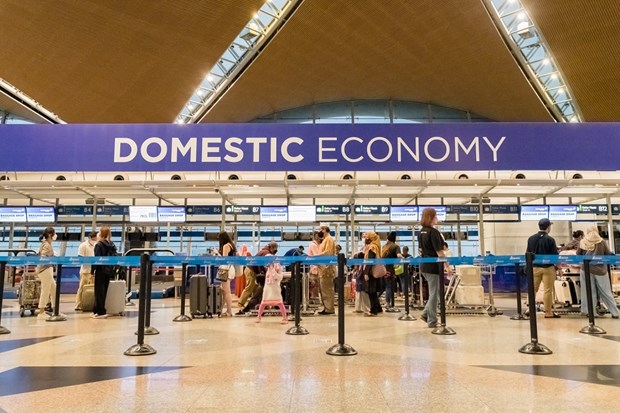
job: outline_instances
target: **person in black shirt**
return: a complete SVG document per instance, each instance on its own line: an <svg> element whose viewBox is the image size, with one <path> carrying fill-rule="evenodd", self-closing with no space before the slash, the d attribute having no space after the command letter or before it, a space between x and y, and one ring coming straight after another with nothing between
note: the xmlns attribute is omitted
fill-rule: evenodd
<svg viewBox="0 0 620 413"><path fill-rule="evenodd" d="M425 208L422 213L421 223L422 227L418 235L418 243L420 256L425 258L432 257L445 257L444 246L444 239L440 232L435 228L438 222L436 210L432 208ZM443 275L439 274L439 263L422 263L420 266L420 271L428 283L429 291L429 299L427 302L420 318L427 323L429 328L434 328L437 324L437 310L439 295L439 282L443 282Z"/></svg>
<svg viewBox="0 0 620 413"><path fill-rule="evenodd" d="M542 281L544 288L543 301L545 309L545 318L559 318L560 316L553 312L553 288L556 277L556 267L552 264L533 264L534 280L534 291L537 291ZM526 252L543 255L557 255L558 251L555 240L547 234L549 234L552 223L548 218L542 218L538 224L540 231L528 238L527 248Z"/></svg>

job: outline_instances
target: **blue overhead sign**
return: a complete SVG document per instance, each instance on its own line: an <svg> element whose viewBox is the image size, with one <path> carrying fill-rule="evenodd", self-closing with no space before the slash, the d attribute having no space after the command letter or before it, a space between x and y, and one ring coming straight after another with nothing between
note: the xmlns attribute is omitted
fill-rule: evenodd
<svg viewBox="0 0 620 413"><path fill-rule="evenodd" d="M448 124L249 124L80 124L58 125L0 125L0 149L3 171L251 171L255 170L288 171L330 170L367 171L512 170L618 170L617 147L620 143L620 123L470 123ZM51 159L62 159L62 162L43 162L31 153L40 153ZM554 156L539 156L541 145ZM583 144L583 136L588 136L588 145Z"/></svg>

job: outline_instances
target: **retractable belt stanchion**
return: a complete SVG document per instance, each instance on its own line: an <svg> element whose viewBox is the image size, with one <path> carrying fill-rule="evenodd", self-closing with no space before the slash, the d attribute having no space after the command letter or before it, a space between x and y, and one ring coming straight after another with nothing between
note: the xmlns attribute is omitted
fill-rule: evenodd
<svg viewBox="0 0 620 413"><path fill-rule="evenodd" d="M149 254L145 252L141 254L140 266L141 274L139 292L139 307L137 339L137 344L132 346L124 352L125 355L132 356L148 355L155 354L156 350L149 345L144 343L145 310L146 298L146 286L147 280L145 275L147 271L149 259Z"/></svg>
<svg viewBox="0 0 620 413"><path fill-rule="evenodd" d="M414 316L410 315L409 310L410 305L409 304L409 287L411 279L409 272L409 265L406 263L404 263L403 266L404 271L402 277L405 305L405 314L399 317L399 320L406 321L415 321L416 319Z"/></svg>
<svg viewBox="0 0 620 413"><path fill-rule="evenodd" d="M457 333L451 328L446 326L445 296L444 275L444 262L438 262L439 268L439 288L440 310L440 325L434 328L431 333L438 335L453 335Z"/></svg>
<svg viewBox="0 0 620 413"><path fill-rule="evenodd" d="M521 274L521 267L518 262L515 266L516 291L517 307L517 313L509 318L512 320L525 320L528 318L523 315L522 307L521 288L520 284Z"/></svg>
<svg viewBox="0 0 620 413"><path fill-rule="evenodd" d="M326 354L336 356L345 356L356 355L357 351L345 343L345 307L344 298L345 270L344 271L345 263L345 257L341 252L338 256L338 298L339 296L338 305L338 333L339 343L329 348L326 352Z"/></svg>
<svg viewBox="0 0 620 413"><path fill-rule="evenodd" d="M181 314L174 318L173 321L177 322L181 322L192 321L192 318L186 315L185 314L186 288L185 290L187 279L187 269L188 263L182 263L182 280L180 288L181 308Z"/></svg>
<svg viewBox="0 0 620 413"><path fill-rule="evenodd" d="M56 285L56 289L54 303L54 311L53 315L45 320L49 322L64 321L68 320L65 315L60 315L59 309L60 305L60 293L61 287L62 269L62 265L58 263L57 268Z"/></svg>
<svg viewBox="0 0 620 413"><path fill-rule="evenodd" d="M286 331L286 334L291 335L306 335L310 333L304 327L300 326L301 301L300 297L302 288L301 287L302 278L301 275L301 269L300 262L295 262L293 265L293 278L292 283L294 284L293 293L294 291L293 299L294 319L295 325Z"/></svg>
<svg viewBox="0 0 620 413"><path fill-rule="evenodd" d="M158 330L150 325L151 311L151 303L152 299L151 295L152 291L152 275L153 271L152 266L152 262L150 259L147 263L147 272L144 276L147 278L146 293L146 299L145 324L144 335L153 335L160 334Z"/></svg>
<svg viewBox="0 0 620 413"><path fill-rule="evenodd" d="M590 334L606 334L606 331L600 327L595 325L594 306L592 299L592 285L591 280L590 269L591 259L584 259L583 265L584 269L587 305L588 313L589 325L581 329L579 333Z"/></svg>
<svg viewBox="0 0 620 413"><path fill-rule="evenodd" d="M1 325L1 317L4 291L5 277L6 265L6 261L0 261L0 334L9 334L10 332L11 331Z"/></svg>
<svg viewBox="0 0 620 413"><path fill-rule="evenodd" d="M542 344L538 342L537 325L535 299L533 262L535 258L535 254L528 252L526 255L526 270L528 281L528 300L531 337L531 342L523 346L519 350L519 352L527 354L540 355L545 355L552 354L551 350Z"/></svg>

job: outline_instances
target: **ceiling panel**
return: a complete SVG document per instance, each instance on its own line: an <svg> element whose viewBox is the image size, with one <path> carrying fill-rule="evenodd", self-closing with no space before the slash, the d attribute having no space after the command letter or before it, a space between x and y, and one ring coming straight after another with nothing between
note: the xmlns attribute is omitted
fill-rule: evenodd
<svg viewBox="0 0 620 413"><path fill-rule="evenodd" d="M67 122L79 123L172 122L208 71L264 1L258 0L178 0L172 1L126 0L65 0L51 1L29 0L2 0L0 4L0 39L4 39L0 52L0 77L26 93Z"/></svg>
<svg viewBox="0 0 620 413"><path fill-rule="evenodd" d="M230 122L247 121L273 112L319 102L327 102L336 100L386 98L427 102L474 112L492 119L506 121L547 121L551 118L521 73L479 0L412 1L396 0L387 2L336 0L315 0L304 2L293 17L252 65L205 118L205 122Z"/></svg>

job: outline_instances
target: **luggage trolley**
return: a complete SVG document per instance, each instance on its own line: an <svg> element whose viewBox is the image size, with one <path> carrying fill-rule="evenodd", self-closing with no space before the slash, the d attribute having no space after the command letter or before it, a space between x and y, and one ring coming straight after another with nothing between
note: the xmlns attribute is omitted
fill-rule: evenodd
<svg viewBox="0 0 620 413"><path fill-rule="evenodd" d="M19 310L20 317L24 317L29 310L30 315L35 315L35 310L38 309L39 300L41 293L41 283L36 272L36 266L32 265L24 265L21 277L21 281L16 290L20 311ZM37 252L30 249L8 249L4 250L0 250L0 253L5 252L17 256L21 254L28 256L38 256ZM16 286L17 270L14 266L11 270L12 280L12 287ZM10 276L8 270L6 276Z"/></svg>

